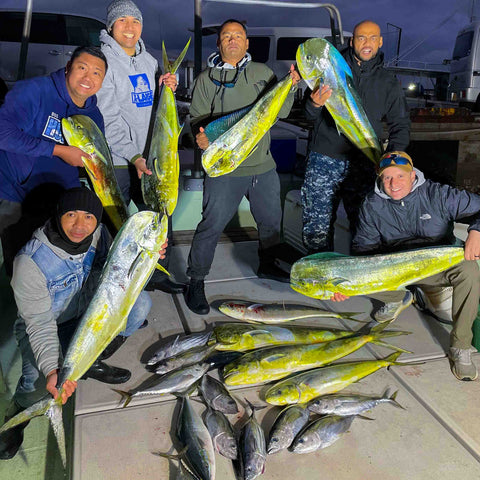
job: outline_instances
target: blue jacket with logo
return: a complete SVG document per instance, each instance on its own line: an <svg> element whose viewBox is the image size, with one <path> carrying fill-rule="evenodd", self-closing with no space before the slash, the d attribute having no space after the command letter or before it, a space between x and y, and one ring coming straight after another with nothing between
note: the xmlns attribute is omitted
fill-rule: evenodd
<svg viewBox="0 0 480 480"><path fill-rule="evenodd" d="M416 178L411 192L401 200L393 200L384 192L378 179L375 186L375 190L366 197L361 208L357 231L352 243L352 252L357 253L366 253L370 254L391 252L432 246L453 245L456 241L453 233L455 221L469 224L468 230L474 229L480 231L480 196L445 185L438 184L426 179L421 171L415 168Z"/></svg>
<svg viewBox="0 0 480 480"><path fill-rule="evenodd" d="M92 118L102 131L104 131L103 117L96 105L96 96L87 99L85 106L81 108L73 103L67 89L64 69L60 69L48 76L34 78L16 83L13 89L6 96L4 105L0 109L0 198L16 202L22 202L27 194L37 186L46 183L55 183L67 188L79 186L78 168L70 166L61 159L53 155L53 150L56 143L66 144L61 129L61 119L76 114L86 115Z"/></svg>

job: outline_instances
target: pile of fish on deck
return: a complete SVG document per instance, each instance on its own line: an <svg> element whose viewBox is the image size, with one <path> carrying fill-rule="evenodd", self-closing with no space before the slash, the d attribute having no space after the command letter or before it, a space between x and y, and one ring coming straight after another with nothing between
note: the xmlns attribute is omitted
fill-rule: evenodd
<svg viewBox="0 0 480 480"><path fill-rule="evenodd" d="M362 413L384 402L402 408L396 401L396 394L386 390L383 395L365 395L337 393L352 383L388 365L404 365L396 360L404 349L387 343L382 339L410 333L401 331L385 331L386 324L364 325L357 331L287 324L293 319L314 317L336 317L353 320L353 313L337 313L299 305L272 304L268 305L227 302L219 307L220 311L243 322L218 324L213 330L176 337L160 348L147 363L147 368L157 373L140 388L127 392L116 390L125 400L124 407L135 397L172 393L178 396L181 403L179 417L176 421L176 438L171 440L180 454L174 455L161 452L158 455L179 459L181 478L215 479L215 451L233 461L237 477L247 480L251 480L264 473L267 454L273 454L287 448L296 453L307 453L331 445L349 428L355 418L363 418ZM226 415L238 414L237 404L225 386L267 384L265 392L260 394L267 404L286 406L278 415L267 437L255 417L255 410L262 407L253 405L247 400L251 413L237 435ZM392 355L382 359L335 364L331 363L359 349L368 342L396 350ZM198 388L206 405L203 422L192 403L191 397ZM218 368L223 383L208 374L209 370ZM310 422L310 415L322 415Z"/></svg>

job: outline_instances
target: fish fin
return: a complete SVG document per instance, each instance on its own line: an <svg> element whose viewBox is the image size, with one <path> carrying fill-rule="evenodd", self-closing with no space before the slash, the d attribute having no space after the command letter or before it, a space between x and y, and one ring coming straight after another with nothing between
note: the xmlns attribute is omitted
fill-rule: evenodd
<svg viewBox="0 0 480 480"><path fill-rule="evenodd" d="M188 449L188 445L181 450L176 454L169 454L165 452L151 452L152 454L166 458L180 461L185 455Z"/></svg>
<svg viewBox="0 0 480 480"><path fill-rule="evenodd" d="M130 392L125 391L116 389L111 389L122 396L121 400L122 402L125 398L125 404L124 402L123 408L127 407L127 406L130 402L132 398L132 396Z"/></svg>
<svg viewBox="0 0 480 480"><path fill-rule="evenodd" d="M372 343L376 345L382 346L386 348L392 349L398 352L412 354L413 352L394 345L378 340L371 340L370 343Z"/></svg>
<svg viewBox="0 0 480 480"><path fill-rule="evenodd" d="M175 74L184 58L190 45L191 39L190 37L184 48L180 54L170 67L169 71Z"/></svg>
<svg viewBox="0 0 480 480"><path fill-rule="evenodd" d="M253 337L257 335L262 335L269 334L271 333L267 330L256 329L247 333L250 335L248 336Z"/></svg>
<svg viewBox="0 0 480 480"><path fill-rule="evenodd" d="M286 356L287 355L283 354L277 353L279 354L274 354L267 356L263 358L262 359L261 363L270 362L278 360L280 360Z"/></svg>
<svg viewBox="0 0 480 480"><path fill-rule="evenodd" d="M336 286L342 283L347 282L348 282L348 280L344 278L340 277L336 277L332 279L331 278L330 283L335 286Z"/></svg>
<svg viewBox="0 0 480 480"><path fill-rule="evenodd" d="M168 59L168 57L165 46L164 41L162 41L162 51L163 69L164 73L170 72L170 69L171 65Z"/></svg>
<svg viewBox="0 0 480 480"><path fill-rule="evenodd" d="M165 268L157 263L155 267L157 269L164 273L165 273L169 276L171 275Z"/></svg>
<svg viewBox="0 0 480 480"><path fill-rule="evenodd" d="M395 407L400 408L404 410L406 410L407 409L400 404L399 404L396 399L398 392L398 390L396 391L391 395L388 394L390 394L390 390L388 388L387 390L382 398L388 401L394 405Z"/></svg>
<svg viewBox="0 0 480 480"><path fill-rule="evenodd" d="M340 253L334 252L319 252L321 253L317 253L303 257L302 261L303 260L318 259L328 259L345 257L349 256Z"/></svg>
<svg viewBox="0 0 480 480"><path fill-rule="evenodd" d="M356 417L364 420L374 421L376 419L368 417L361 415L356 415Z"/></svg>
<svg viewBox="0 0 480 480"><path fill-rule="evenodd" d="M65 436L63 423L62 410L62 403L53 403L50 407L45 414L49 419L58 445L63 465L65 469L67 463L65 441Z"/></svg>
<svg viewBox="0 0 480 480"><path fill-rule="evenodd" d="M98 179L90 168L88 168L88 167L83 159L85 158L83 157L82 156L82 160L84 164L84 168L85 168L88 174L91 178L92 180L97 181L98 181Z"/></svg>
<svg viewBox="0 0 480 480"><path fill-rule="evenodd" d="M36 403L28 408L20 412L16 415L3 424L0 430L0 434L12 428L38 416L44 415L55 401L53 398L49 398Z"/></svg>
<svg viewBox="0 0 480 480"><path fill-rule="evenodd" d="M156 175L157 175L157 178L161 178L162 176L158 163L158 160L156 156L152 161L152 165Z"/></svg>
<svg viewBox="0 0 480 480"><path fill-rule="evenodd" d="M362 320L354 318L353 319L354 316L362 314L364 312L334 312L337 313L343 319L344 319L360 323L370 323L370 320Z"/></svg>
<svg viewBox="0 0 480 480"><path fill-rule="evenodd" d="M128 278L130 279L134 271L141 260L142 252L141 250L137 255L135 259L130 267L128 272L127 277Z"/></svg>
<svg viewBox="0 0 480 480"><path fill-rule="evenodd" d="M258 406L253 404L245 397L244 396L244 400L247 404L251 410L251 412L252 412L250 416L253 416L256 409L257 410L261 410L265 408L267 408L267 406L265 405Z"/></svg>

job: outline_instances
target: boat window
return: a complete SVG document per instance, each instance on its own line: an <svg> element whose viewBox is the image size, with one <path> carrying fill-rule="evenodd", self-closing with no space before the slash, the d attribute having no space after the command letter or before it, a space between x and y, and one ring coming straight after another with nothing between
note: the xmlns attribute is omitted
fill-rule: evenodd
<svg viewBox="0 0 480 480"><path fill-rule="evenodd" d="M249 45L248 52L252 55L252 60L256 62L265 63L269 60L270 38L266 36L249 36Z"/></svg>
<svg viewBox="0 0 480 480"><path fill-rule="evenodd" d="M97 20L78 16L65 15L66 30L68 35L68 45L85 46L100 46L99 34L101 29L105 28L104 24Z"/></svg>
<svg viewBox="0 0 480 480"><path fill-rule="evenodd" d="M282 60L295 61L296 57L296 53L298 46L308 40L311 37L284 37L278 39L277 44L277 53L276 60Z"/></svg>
<svg viewBox="0 0 480 480"><path fill-rule="evenodd" d="M474 31L469 31L462 34L457 37L452 57L453 60L458 60L467 56L470 55L473 41Z"/></svg>

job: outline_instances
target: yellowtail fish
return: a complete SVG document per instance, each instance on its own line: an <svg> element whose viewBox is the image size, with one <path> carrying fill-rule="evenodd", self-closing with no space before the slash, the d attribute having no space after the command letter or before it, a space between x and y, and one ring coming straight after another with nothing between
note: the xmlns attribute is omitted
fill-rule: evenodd
<svg viewBox="0 0 480 480"><path fill-rule="evenodd" d="M305 405L289 405L282 410L275 420L269 434L269 438L267 444L267 448L268 454L274 454L289 447L297 435L305 426L308 422L309 418L309 412Z"/></svg>
<svg viewBox="0 0 480 480"><path fill-rule="evenodd" d="M347 296L364 295L377 292L402 289L406 286L450 268L464 260L464 249L460 247L445 246L443 247L432 247L389 254L382 254L367 256L347 256L335 253L321 253L308 256L301 259L294 263L291 270L290 283L292 289L307 296L322 299L328 299L337 292Z"/></svg>
<svg viewBox="0 0 480 480"><path fill-rule="evenodd" d="M224 351L245 351L265 347L278 345L313 344L327 342L354 335L355 332L348 330L331 329L308 327L293 325L289 326L263 325L253 325L238 323L228 323L219 325L214 328L214 332L217 342L215 345L217 350Z"/></svg>
<svg viewBox="0 0 480 480"><path fill-rule="evenodd" d="M84 152L90 155L91 159L85 157L81 157L88 175L91 181L95 192L99 198L107 214L117 230L119 230L128 217L127 209L116 178L110 151L104 136L96 124L90 117L82 115L74 115L70 117L62 119L62 131L69 145L80 148Z"/></svg>
<svg viewBox="0 0 480 480"><path fill-rule="evenodd" d="M177 108L174 94L170 88L164 85L160 96L159 103L156 113L151 144L147 160L147 167L152 171L152 175L141 175L141 185L144 202L153 210L159 212L165 212L171 216L176 206L178 198L179 167L178 142L182 127L179 123ZM190 43L190 38L185 47L175 62L170 64L167 56L164 43L162 41L164 72L175 74L187 51Z"/></svg>
<svg viewBox="0 0 480 480"><path fill-rule="evenodd" d="M212 142L202 154L202 166L209 177L217 177L232 172L247 158L257 145L261 138L268 132L275 122L280 111L292 87L292 78L288 75L279 82L266 94L262 96L246 114L236 123ZM230 122L229 116L219 119L214 122ZM239 114L234 112L234 116Z"/></svg>
<svg viewBox="0 0 480 480"><path fill-rule="evenodd" d="M395 365L412 365L412 363L395 362L401 352L396 352L383 359L352 362L318 368L298 374L274 384L266 391L265 396L266 401L273 405L282 405L302 403L308 402L314 398L323 395L335 393L355 382L371 374L384 367Z"/></svg>
<svg viewBox="0 0 480 480"><path fill-rule="evenodd" d="M381 147L375 132L372 127L365 112L360 98L354 87L351 69L343 57L334 46L324 39L320 38L313 38L303 43L297 49L296 58L299 71L302 77L312 91L316 88L326 84L332 89L332 95L326 102L325 106L335 121L338 131L342 133L371 160L376 164L381 156Z"/></svg>
<svg viewBox="0 0 480 480"><path fill-rule="evenodd" d="M385 324L381 324L371 329L368 334L360 334L347 338L324 343L308 345L293 345L279 346L255 350L244 355L226 366L223 371L223 377L226 385L247 385L264 383L283 378L293 373L322 366L349 355L368 343L373 343L402 352L412 353L398 347L381 341L382 338L405 334L409 332L384 332Z"/></svg>
<svg viewBox="0 0 480 480"><path fill-rule="evenodd" d="M62 420L61 394L66 380L78 381L115 337L125 328L128 315L142 289L149 279L159 258L159 252L166 239L167 233L167 216L159 220L159 214L144 210L130 217L117 235L109 252L97 290L79 324L67 352L58 377L59 395L56 401L52 398L40 401L15 416L0 428L0 433L35 417L44 414L48 416L57 440L64 465L66 464L65 441Z"/></svg>
<svg viewBox="0 0 480 480"><path fill-rule="evenodd" d="M315 307L309 306L289 304L264 304L244 302L225 302L219 306L219 310L226 315L230 317L248 322L268 324L275 324L292 321L292 320L318 317L339 318L355 321L360 321L351 317L360 313L358 312L335 312L323 310Z"/></svg>

